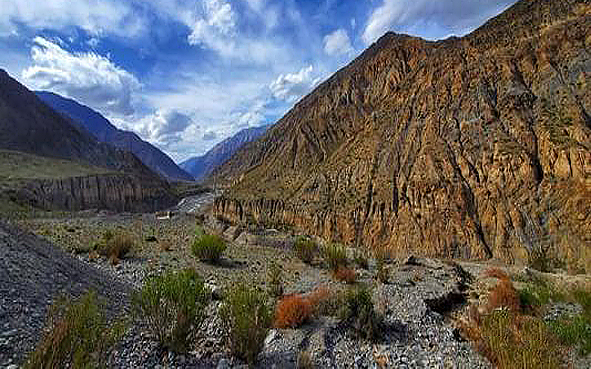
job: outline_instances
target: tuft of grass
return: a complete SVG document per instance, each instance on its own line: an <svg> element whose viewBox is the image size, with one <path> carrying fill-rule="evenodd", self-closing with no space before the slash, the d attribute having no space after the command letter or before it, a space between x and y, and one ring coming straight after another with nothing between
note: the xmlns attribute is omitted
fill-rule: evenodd
<svg viewBox="0 0 591 369"><path fill-rule="evenodd" d="M304 262L304 263L309 264L314 260L314 258L318 251L318 247L316 243L312 240L306 237L300 236L296 238L294 246L294 250L298 258Z"/></svg>
<svg viewBox="0 0 591 369"><path fill-rule="evenodd" d="M379 254L376 254L376 279L380 282L385 284L388 283L389 279L389 272L387 267L385 264L385 260L381 253L377 253Z"/></svg>
<svg viewBox="0 0 591 369"><path fill-rule="evenodd" d="M101 255L109 258L113 264L117 264L119 260L123 258L134 248L135 244L133 237L129 234L121 232L116 233L111 230L106 230L103 234L102 238L96 245L97 252Z"/></svg>
<svg viewBox="0 0 591 369"><path fill-rule="evenodd" d="M273 262L269 266L267 272L267 291L271 297L279 297L283 295L283 282L282 269L277 263Z"/></svg>
<svg viewBox="0 0 591 369"><path fill-rule="evenodd" d="M203 318L202 311L209 301L210 293L206 288L203 281L194 270L188 269L177 272L172 271L148 278L140 291L133 296L132 303L135 309L136 316L145 322L151 332L163 346L178 352L186 352L193 335Z"/></svg>
<svg viewBox="0 0 591 369"><path fill-rule="evenodd" d="M315 316L337 316L343 305L344 298L344 294L340 291L334 289L330 289L326 287L321 287L309 294L309 299L313 308L313 312Z"/></svg>
<svg viewBox="0 0 591 369"><path fill-rule="evenodd" d="M25 363L24 368L86 368L91 367L95 368L106 367L110 350L124 333L125 327L122 322L116 322L111 326L107 326L102 304L98 301L94 292L88 292L75 301L65 298L60 298L49 310L48 329L34 351L30 354Z"/></svg>
<svg viewBox="0 0 591 369"><path fill-rule="evenodd" d="M340 268L348 266L348 262L346 249L342 246L337 244L329 244L324 247L322 251L322 255L325 262L330 271L334 273L337 272Z"/></svg>
<svg viewBox="0 0 591 369"><path fill-rule="evenodd" d="M353 284L356 282L357 276L355 270L350 268L341 266L342 267L339 267L337 271L333 272L333 276L336 280L344 282L348 284Z"/></svg>
<svg viewBox="0 0 591 369"><path fill-rule="evenodd" d="M224 240L220 236L205 234L195 240L192 246L192 252L199 260L204 261L215 263L219 262L223 253L226 249L226 244Z"/></svg>
<svg viewBox="0 0 591 369"><path fill-rule="evenodd" d="M272 308L268 303L265 293L247 285L243 282L235 286L228 294L220 310L220 314L228 335L228 340L230 348L233 354L251 364L255 363L257 357L264 345L264 341L272 324L273 318Z"/></svg>
<svg viewBox="0 0 591 369"><path fill-rule="evenodd" d="M480 341L479 346L482 353L497 367L501 369L508 368L555 368L560 366L560 353L558 343L543 321L530 317L521 315L505 309L500 309L492 312L483 319L480 328Z"/></svg>
<svg viewBox="0 0 591 369"><path fill-rule="evenodd" d="M341 314L342 320L359 336L368 340L375 341L381 338L383 329L383 321L382 317L378 315L374 308L371 293L368 287L364 285L360 285L349 289L344 296L343 307Z"/></svg>
<svg viewBox="0 0 591 369"><path fill-rule="evenodd" d="M309 297L302 295L296 294L294 295L287 296L280 300L276 309L274 326L277 328L297 328L303 324L311 318L313 311L312 301Z"/></svg>

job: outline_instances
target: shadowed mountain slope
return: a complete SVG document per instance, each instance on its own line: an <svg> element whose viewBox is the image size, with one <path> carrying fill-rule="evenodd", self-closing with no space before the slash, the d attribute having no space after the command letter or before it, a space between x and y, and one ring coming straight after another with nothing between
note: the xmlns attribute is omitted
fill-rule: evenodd
<svg viewBox="0 0 591 369"><path fill-rule="evenodd" d="M50 92L38 91L37 96L44 102L58 112L69 118L76 124L91 133L99 142L106 143L123 150L128 151L134 154L147 166L155 172L171 180L181 180L192 181L193 177L175 164L173 160L160 150L149 143L142 140L135 133L118 129L99 113L75 101Z"/></svg>
<svg viewBox="0 0 591 369"><path fill-rule="evenodd" d="M414 253L442 257L478 259L495 258L510 262L526 261L540 256L555 258L575 268L591 269L591 24L591 6L588 0L547 1L543 0L522 0L466 37L433 42L389 32L348 65L305 97L259 140L240 151L215 174L229 186L224 197L215 201L215 214L237 222L251 219L290 226L334 240L366 247L386 247L400 254Z"/></svg>

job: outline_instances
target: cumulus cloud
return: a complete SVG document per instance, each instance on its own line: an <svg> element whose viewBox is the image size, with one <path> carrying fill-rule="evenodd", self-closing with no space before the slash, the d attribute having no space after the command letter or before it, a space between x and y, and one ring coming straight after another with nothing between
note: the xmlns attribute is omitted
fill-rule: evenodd
<svg viewBox="0 0 591 369"><path fill-rule="evenodd" d="M123 36L131 36L139 34L144 27L143 19L133 12L132 6L128 3L115 0L51 0L35 1L14 0L10 1L2 1L0 13L0 33L9 33L16 29L19 24L24 24L37 29L62 29L73 26L79 27L92 34L96 35L107 33Z"/></svg>
<svg viewBox="0 0 591 369"><path fill-rule="evenodd" d="M66 50L56 43L41 37L36 37L30 53L34 64L22 72L22 76L29 85L37 89L53 91L73 98L98 110L109 112L114 114L129 115L134 112L133 103L133 94L140 88L140 84L134 75L114 64L109 58L93 52L81 53L73 53Z"/></svg>
<svg viewBox="0 0 591 369"><path fill-rule="evenodd" d="M132 124L133 129L150 142L160 146L165 147L178 142L182 139L182 133L192 125L193 131L200 129L195 125L192 119L188 114L174 110L158 110L153 114L145 117L137 122Z"/></svg>
<svg viewBox="0 0 591 369"><path fill-rule="evenodd" d="M348 35L346 31L341 28L328 35L324 36L324 50L327 55L333 56L337 56L349 54L353 52L353 49Z"/></svg>
<svg viewBox="0 0 591 369"><path fill-rule="evenodd" d="M370 44L389 30L417 33L421 36L431 37L430 30L435 35L448 34L462 34L477 26L493 15L515 2L515 0L483 0L479 1L447 0L432 1L428 0L383 0L382 4L372 11L362 35L362 39L366 44Z"/></svg>
<svg viewBox="0 0 591 369"><path fill-rule="evenodd" d="M192 31L188 38L189 43L195 45L200 44L215 49L224 49L224 40L233 34L235 30L235 16L230 3L226 3L221 0L204 0L203 4L202 13L196 20L192 27Z"/></svg>
<svg viewBox="0 0 591 369"><path fill-rule="evenodd" d="M301 69L299 72L290 74L280 75L276 80L271 83L269 87L273 95L277 99L290 102L294 102L308 92L319 82L319 78L314 78L313 68L311 65Z"/></svg>

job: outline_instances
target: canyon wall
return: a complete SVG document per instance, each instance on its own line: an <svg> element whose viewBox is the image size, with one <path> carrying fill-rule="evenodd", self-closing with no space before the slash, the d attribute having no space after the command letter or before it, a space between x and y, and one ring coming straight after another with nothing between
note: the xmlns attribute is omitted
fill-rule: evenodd
<svg viewBox="0 0 591 369"><path fill-rule="evenodd" d="M300 231L358 247L387 248L396 253L467 259L496 259L512 263L526 263L540 252L577 270L591 271L591 10L589 1L578 0L555 1L523 0L468 36L435 42L389 33L297 104L264 137L238 153L215 174L228 185L224 196L216 201L213 210L216 216L235 222L257 221L291 226Z"/></svg>

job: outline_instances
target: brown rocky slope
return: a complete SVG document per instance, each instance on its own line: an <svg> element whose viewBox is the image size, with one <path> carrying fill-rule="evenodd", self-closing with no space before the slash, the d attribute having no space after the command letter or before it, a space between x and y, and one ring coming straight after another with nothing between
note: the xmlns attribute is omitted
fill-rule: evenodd
<svg viewBox="0 0 591 369"><path fill-rule="evenodd" d="M214 213L231 221L255 220L283 224L336 241L367 247L387 247L402 254L412 252L429 256L474 259L496 258L508 262L526 262L538 249L578 270L591 271L591 5L589 0L546 1L522 0L466 37L435 42L389 33L298 103L262 139L244 148L215 174L229 185L225 195L215 202Z"/></svg>

